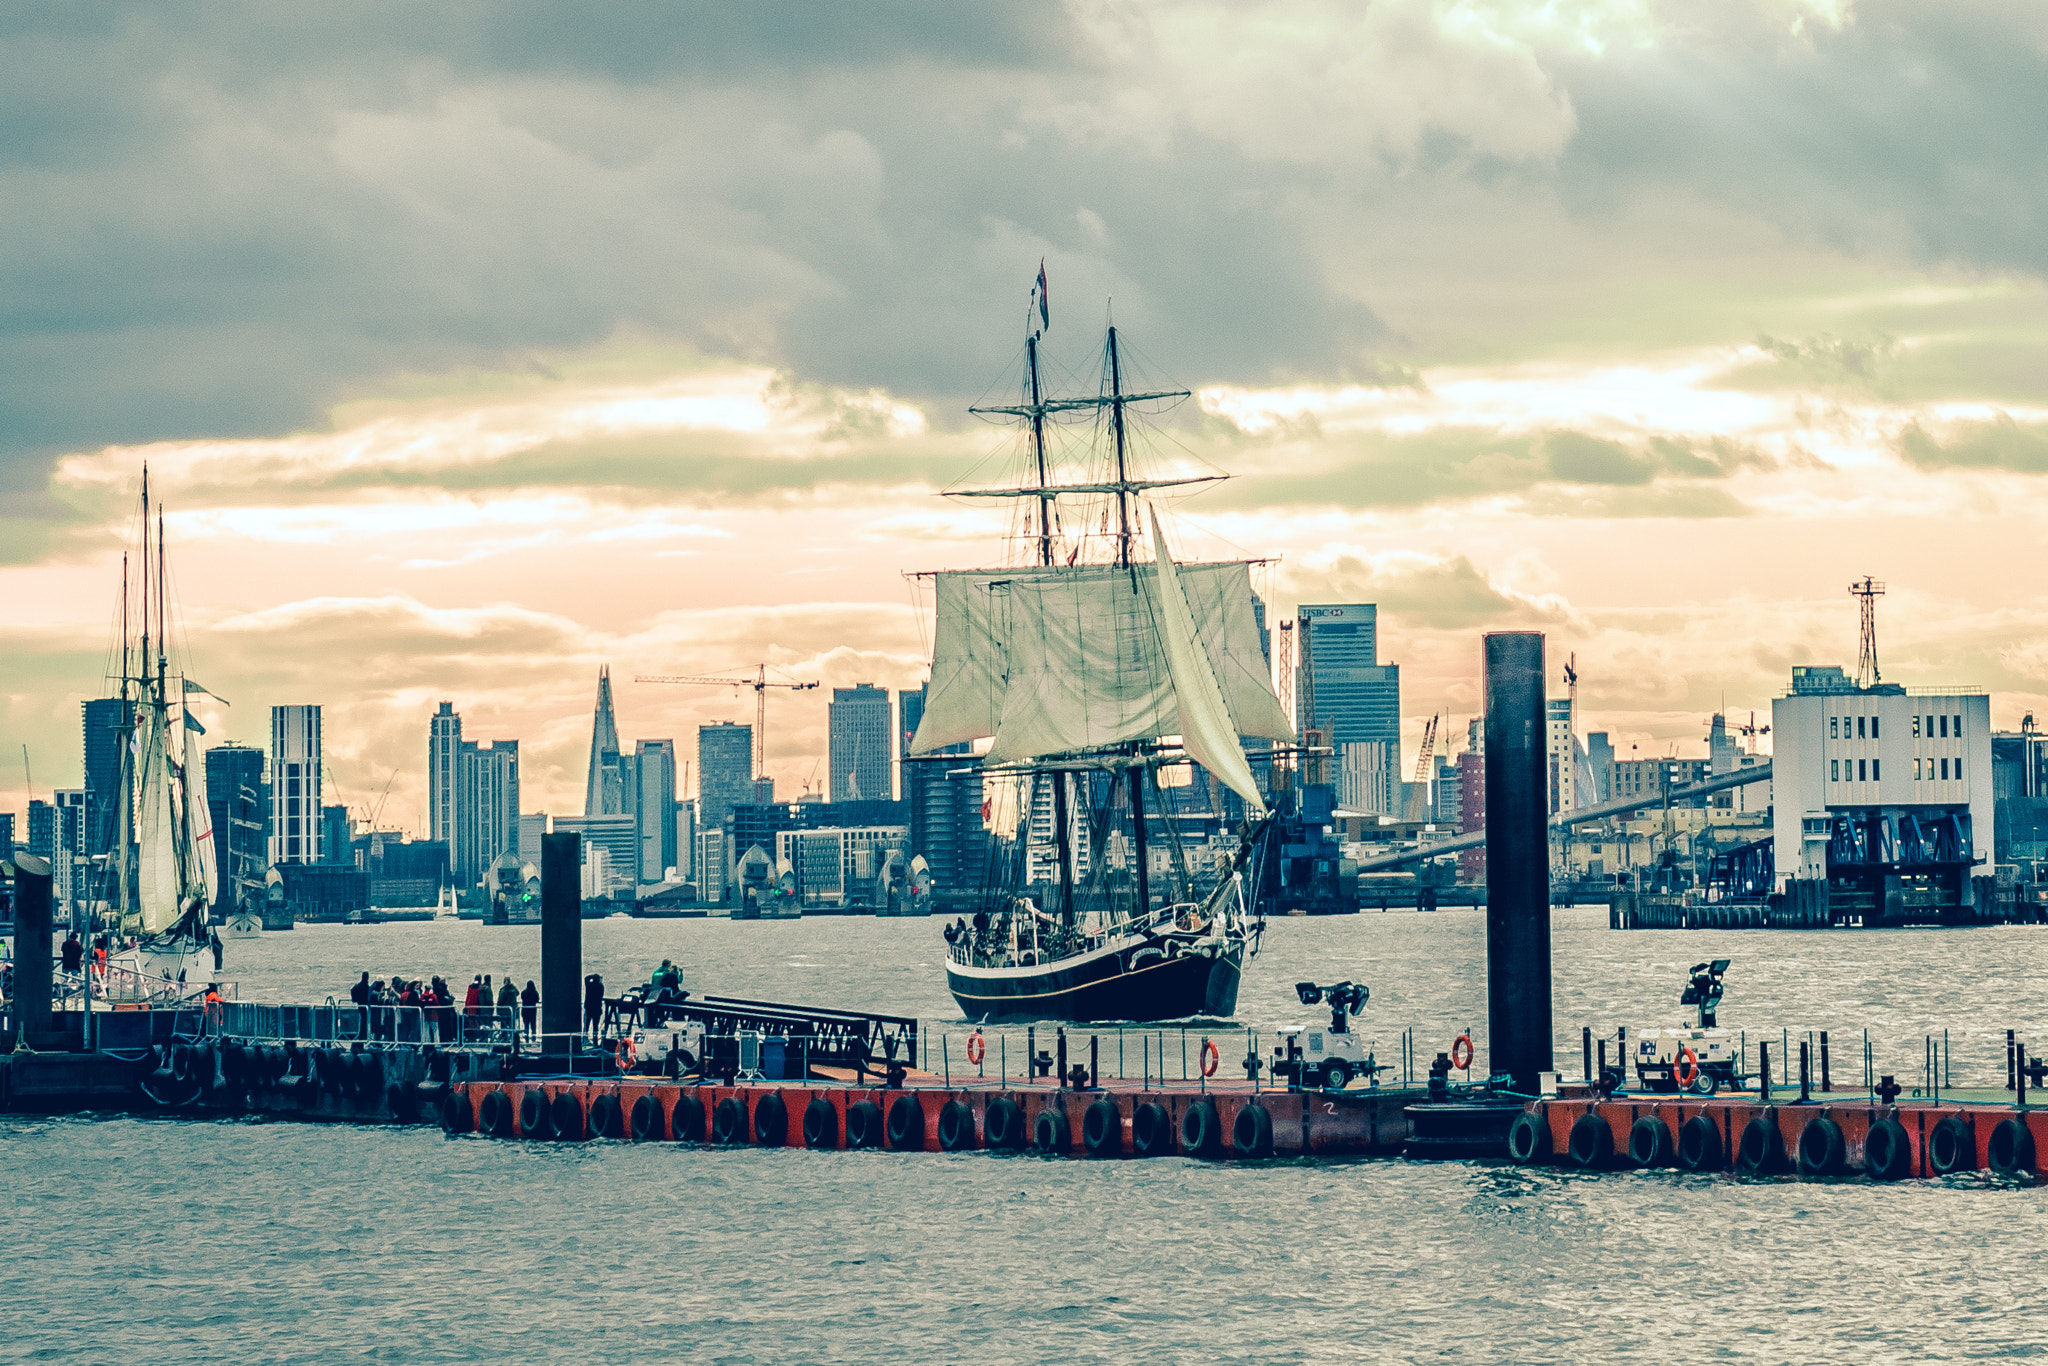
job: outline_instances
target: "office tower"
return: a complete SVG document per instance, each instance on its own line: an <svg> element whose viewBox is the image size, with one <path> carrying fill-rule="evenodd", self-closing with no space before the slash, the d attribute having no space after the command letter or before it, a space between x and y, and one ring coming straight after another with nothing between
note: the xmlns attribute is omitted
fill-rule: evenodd
<svg viewBox="0 0 2048 1366"><path fill-rule="evenodd" d="M89 857L105 853L117 843L117 814L119 802L121 756L130 715L130 704L119 697L86 700L82 703L86 850Z"/></svg>
<svg viewBox="0 0 2048 1366"><path fill-rule="evenodd" d="M1547 733L1547 762L1550 812L1554 814L1576 809L1582 804L1578 790L1574 706L1572 698L1549 699L1546 704Z"/></svg>
<svg viewBox="0 0 2048 1366"><path fill-rule="evenodd" d="M903 801L908 810L909 856L924 858L937 894L967 894L978 885L982 877L986 842L981 818L982 780L967 743L937 749L932 756L903 760ZM929 684L899 693L903 753L921 721Z"/></svg>
<svg viewBox="0 0 2048 1366"><path fill-rule="evenodd" d="M270 862L273 866L319 863L322 779L321 707L316 705L273 706L270 763L271 781Z"/></svg>
<svg viewBox="0 0 2048 1366"><path fill-rule="evenodd" d="M553 833L578 833L581 837L581 865L585 880L585 896L608 897L617 891L634 889L637 881L638 843L632 815L606 816L560 816L553 819Z"/></svg>
<svg viewBox="0 0 2048 1366"><path fill-rule="evenodd" d="M203 759L218 873L215 909L221 919L245 903L260 902L264 897L268 850L266 831L267 806L263 792L264 751L251 746L228 743L207 750Z"/></svg>
<svg viewBox="0 0 2048 1366"><path fill-rule="evenodd" d="M1608 732L1593 732L1587 736L1588 762L1593 782L1593 796L1595 801L1609 801L1616 795L1613 789L1614 750Z"/></svg>
<svg viewBox="0 0 2048 1366"><path fill-rule="evenodd" d="M1735 736L1729 731L1724 714L1716 712L1712 718L1708 740L1710 773L1717 775L1733 772L1737 767L1740 748Z"/></svg>
<svg viewBox="0 0 2048 1366"><path fill-rule="evenodd" d="M354 863L352 825L345 804L324 805L320 808L321 830L318 862L323 864L346 865Z"/></svg>
<svg viewBox="0 0 2048 1366"><path fill-rule="evenodd" d="M458 887L472 887L481 882L496 860L505 853L517 853L520 842L520 798L519 741L502 739L484 743L463 740L457 749L455 809L455 842L450 854Z"/></svg>
<svg viewBox="0 0 2048 1366"><path fill-rule="evenodd" d="M90 896L91 862L85 851L87 839L87 795L83 789L60 789L53 792L51 802L30 801L30 851L51 862L52 892L61 918L68 915L68 902Z"/></svg>
<svg viewBox="0 0 2048 1366"><path fill-rule="evenodd" d="M428 761L428 840L445 843L452 850L457 846L457 773L462 740L462 721L449 702L443 701L430 721Z"/></svg>
<svg viewBox="0 0 2048 1366"><path fill-rule="evenodd" d="M660 739L638 741L634 758L634 810L639 848L638 875L641 882L661 882L668 868L677 865L676 794L676 765L674 740Z"/></svg>
<svg viewBox="0 0 2048 1366"><path fill-rule="evenodd" d="M754 796L752 776L752 727L729 722L720 722L698 728L698 814L700 831L720 828L733 805L752 801Z"/></svg>
<svg viewBox="0 0 2048 1366"><path fill-rule="evenodd" d="M522 814L519 818L519 842L518 855L523 864L531 864L539 868L542 855L542 837L550 832L549 816L545 813Z"/></svg>
<svg viewBox="0 0 2048 1366"><path fill-rule="evenodd" d="M628 789L622 771L619 739L616 725L608 666L600 671L594 717L586 790L585 816L600 816L630 814Z"/></svg>
<svg viewBox="0 0 2048 1366"><path fill-rule="evenodd" d="M693 880L696 825L695 818L696 804L693 800L679 800L674 805L673 827L675 840L677 873L684 881Z"/></svg>
<svg viewBox="0 0 2048 1366"><path fill-rule="evenodd" d="M15 813L0 813L0 861L7 861L13 858L15 836Z"/></svg>
<svg viewBox="0 0 2048 1366"><path fill-rule="evenodd" d="M1345 810L1361 813L1406 817L1405 803L1399 800L1402 784L1398 771L1398 750L1381 741L1343 742L1338 747L1337 802Z"/></svg>
<svg viewBox="0 0 2048 1366"><path fill-rule="evenodd" d="M889 693L866 682L851 688L834 688L829 710L828 760L830 768L828 791L831 802L855 800L887 800L892 798L893 743Z"/></svg>
<svg viewBox="0 0 2048 1366"><path fill-rule="evenodd" d="M1323 741L1341 758L1345 745L1371 743L1383 744L1392 770L1397 770L1400 751L1400 704L1399 665L1379 665L1376 652L1376 604L1303 605L1298 609L1301 662L1296 675L1297 713L1304 728L1327 723L1329 732ZM1393 806L1393 793L1386 794L1383 811Z"/></svg>

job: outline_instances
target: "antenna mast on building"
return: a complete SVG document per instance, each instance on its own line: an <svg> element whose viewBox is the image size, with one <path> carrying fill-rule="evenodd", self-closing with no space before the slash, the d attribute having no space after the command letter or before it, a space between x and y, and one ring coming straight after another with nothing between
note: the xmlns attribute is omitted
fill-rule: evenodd
<svg viewBox="0 0 2048 1366"><path fill-rule="evenodd" d="M1887 585L1867 575L1859 582L1852 582L1847 591L1860 600L1861 615L1859 660L1857 672L1858 687L1868 688L1881 681L1880 677L1876 641L1874 607L1876 598L1885 594Z"/></svg>

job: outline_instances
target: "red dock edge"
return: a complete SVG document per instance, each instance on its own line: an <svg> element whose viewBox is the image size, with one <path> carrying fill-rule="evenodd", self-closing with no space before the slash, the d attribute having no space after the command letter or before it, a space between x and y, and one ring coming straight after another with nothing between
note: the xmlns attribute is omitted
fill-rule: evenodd
<svg viewBox="0 0 2048 1366"><path fill-rule="evenodd" d="M1627 1096L1609 1099L1569 1098L1532 1101L1525 1110L1548 1128L1549 1152L1529 1159L1570 1167L1631 1167L1631 1135L1644 1118L1666 1127L1669 1141L1655 1165L1677 1165L1682 1128L1695 1117L1705 1116L1720 1137L1718 1159L1694 1169L1796 1172L1807 1177L1860 1172L1885 1179L1934 1177L1965 1171L2039 1172L2040 1155L2048 1152L2048 1111L2012 1106L1909 1101L1887 1106L1860 1101L1766 1104L1753 1097L1690 1099ZM1572 1150L1573 1129L1590 1114L1609 1128L1612 1156L1585 1163ZM1885 1170L1873 1170L1869 1142L1872 1130L1886 1120L1897 1123L1906 1147ZM1779 1145L1761 1169L1741 1161L1743 1136L1754 1121L1762 1121L1761 1135L1775 1134ZM1832 1153L1824 1130L1801 1150L1807 1127L1823 1119L1835 1124L1842 1142ZM1930 1138L1951 1118L1950 1137L1961 1141L1943 1144L1930 1156Z"/></svg>
<svg viewBox="0 0 2048 1366"><path fill-rule="evenodd" d="M1218 1124L1198 1155L1218 1157L1335 1157L1398 1153L1410 1134L1404 1107L1422 1098L1419 1090L1366 1089L1347 1094L1197 1090L1079 1091L1019 1086L1014 1089L896 1089L784 1084L693 1085L649 1079L532 1078L510 1081L462 1081L451 1084L443 1100L442 1127L452 1132L487 1132L485 1102L491 1092L504 1093L498 1137L555 1137L553 1123L529 1136L519 1118L528 1092L538 1092L547 1107L568 1096L576 1137L590 1136L593 1108L606 1095L618 1101L619 1138L631 1138L637 1102L648 1097L661 1118L646 1139L714 1143L720 1103L735 1100L745 1120L733 1125L729 1146L764 1146L757 1136L758 1109L773 1096L781 1098L785 1124L779 1147L805 1149L805 1113L818 1100L832 1108L830 1132L816 1147L849 1148L848 1110L867 1101L877 1107L883 1121L876 1148L903 1151L942 1151L941 1112L953 1102L963 1105L973 1125L957 1124L951 1151L987 1148L987 1110L1001 1098L1015 1103L1022 1111L1023 1148L1034 1150L1039 1115L1049 1110L1065 1116L1065 1143L1052 1151L1083 1156L1138 1156L1131 1126L1137 1107L1156 1104L1167 1111L1170 1138L1152 1154L1191 1153L1182 1143L1184 1116L1195 1105L1214 1105ZM1270 1128L1270 1146L1234 1144L1240 1114L1254 1106L1264 1109ZM1092 1152L1086 1142L1087 1110L1104 1100L1115 1108L1115 1133L1100 1126L1101 1145ZM891 1113L906 1099L916 1110L900 1112L909 1125L890 1125ZM890 1127L907 1129L900 1143L888 1139ZM694 1117L684 1102L692 1097L701 1108Z"/></svg>

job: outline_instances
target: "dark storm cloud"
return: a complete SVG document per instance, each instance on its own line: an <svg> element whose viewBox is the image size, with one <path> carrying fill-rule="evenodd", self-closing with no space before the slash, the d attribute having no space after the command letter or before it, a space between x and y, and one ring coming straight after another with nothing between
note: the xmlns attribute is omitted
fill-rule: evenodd
<svg viewBox="0 0 2048 1366"><path fill-rule="evenodd" d="M111 443L288 432L404 373L510 367L637 329L788 369L816 384L886 387L950 423L1017 349L1029 276L1043 255L1053 278L1053 356L1086 379L1108 308L1156 377L1190 384L1375 376L1389 366L1387 332L1368 305L1333 285L1325 252L1361 215L1413 213L1432 177L1522 185L1551 177L1541 136L1519 145L1498 108L1386 152L1374 129L1268 118L1257 102L1322 110L1309 62L1297 87L1226 71L1238 53L1181 48L1164 58L1142 10L1058 6L518 4L209 5L19 7L0 19L0 493L41 490L52 455ZM1682 185L1855 250L1903 234L1923 253L1970 264L2039 268L2043 183L2033 170L2048 114L2040 11L1888 3L1861 6L1847 28L1794 40L1693 13L1655 45L1613 44L1599 61L1538 51L1569 133L1556 173L1569 204L1590 220L1628 199ZM1532 476L1615 486L1685 470L1657 452L1581 448L1498 450L1450 470L1375 469L1397 500L1482 489ZM1423 70L1448 43L1411 5L1399 60ZM1490 97L1483 80L1445 95L1443 119ZM1861 355L1819 358L1853 372Z"/></svg>
<svg viewBox="0 0 2048 1366"><path fill-rule="evenodd" d="M1897 251L1977 269L2041 271L2048 266L2048 180L2038 174L2039 150L2048 132L2048 8L2016 0L1963 6L1944 0L1861 0L1840 31L1809 21L1793 36L1781 24L1767 28L1740 7L1684 7L1683 20L1693 37L1622 62L1561 58L1553 69L1571 91L1579 132L1559 166L1560 187L1582 213L1603 213L1631 196L1677 186L1781 225L1809 243L1854 254ZM1835 360L1854 372L1861 358L1841 353Z"/></svg>

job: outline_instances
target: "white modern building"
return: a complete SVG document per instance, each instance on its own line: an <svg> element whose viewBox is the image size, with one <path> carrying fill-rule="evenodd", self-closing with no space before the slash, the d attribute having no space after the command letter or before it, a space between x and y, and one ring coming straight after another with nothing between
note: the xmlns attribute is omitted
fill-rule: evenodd
<svg viewBox="0 0 2048 1366"><path fill-rule="evenodd" d="M272 865L319 863L320 859L322 776L321 706L317 705L292 705L272 707L271 782L272 817L268 859Z"/></svg>
<svg viewBox="0 0 2048 1366"><path fill-rule="evenodd" d="M1977 687L1907 688L1885 683L1862 688L1839 667L1795 667L1790 691L1773 702L1773 845L1775 882L1781 893L1797 882L1826 881L1834 898L1863 899L1879 917L1916 910L1973 903L1972 879L1992 872L1983 858L1993 837L1994 803L1989 696Z"/></svg>
<svg viewBox="0 0 2048 1366"><path fill-rule="evenodd" d="M908 857L909 831L907 826L875 826L781 831L777 836L777 864L793 870L798 898L804 906L837 908L873 904L874 885L892 852Z"/></svg>

